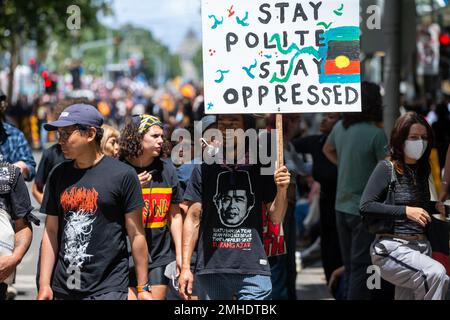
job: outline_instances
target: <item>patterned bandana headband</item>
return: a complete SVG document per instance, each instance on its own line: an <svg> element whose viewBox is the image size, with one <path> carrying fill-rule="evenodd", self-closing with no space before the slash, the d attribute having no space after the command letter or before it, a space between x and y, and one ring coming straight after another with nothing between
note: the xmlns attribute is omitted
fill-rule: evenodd
<svg viewBox="0 0 450 320"><path fill-rule="evenodd" d="M156 125L162 128L163 128L163 125L159 118L151 115L149 115L144 114L139 116L139 120L140 120L139 124L139 128L138 130L140 134L147 132L151 126Z"/></svg>

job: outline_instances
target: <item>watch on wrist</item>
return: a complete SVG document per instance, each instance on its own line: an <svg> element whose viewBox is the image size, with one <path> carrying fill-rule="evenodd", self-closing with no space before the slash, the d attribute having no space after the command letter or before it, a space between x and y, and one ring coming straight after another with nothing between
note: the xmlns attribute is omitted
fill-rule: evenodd
<svg viewBox="0 0 450 320"><path fill-rule="evenodd" d="M147 284L140 286L138 284L137 288L137 292L139 293L146 292L151 292L152 290L151 286L148 282Z"/></svg>

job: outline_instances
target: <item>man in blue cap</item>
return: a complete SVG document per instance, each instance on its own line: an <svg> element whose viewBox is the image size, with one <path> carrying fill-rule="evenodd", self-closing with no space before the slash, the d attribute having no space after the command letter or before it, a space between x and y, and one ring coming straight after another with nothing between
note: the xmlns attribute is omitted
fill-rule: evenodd
<svg viewBox="0 0 450 320"><path fill-rule="evenodd" d="M73 160L59 164L51 173L44 195L41 212L47 215L42 243L38 299L83 300L126 300L128 293L128 259L126 234L130 240L138 282L138 299L151 299L151 288L148 283L148 258L146 241L140 217L141 210L144 205L139 180L133 169L128 166L102 154L100 147L103 119L100 113L93 106L85 104L75 104L66 108L57 121L44 125L47 131L57 131L60 145L65 158Z"/></svg>
<svg viewBox="0 0 450 320"><path fill-rule="evenodd" d="M290 181L290 174L285 166L278 168L273 175L263 175L261 163L252 164L246 152L239 152L238 146L245 146L245 134L239 134L253 127L253 122L250 117L240 114L219 114L217 118L217 127L226 143L221 145L230 161L226 163L201 164L194 167L183 199L190 205L183 226L182 266L179 278L179 291L182 298L188 300L193 298L193 286L199 284L199 297L203 300L265 300L270 298L272 287L270 276L270 268L264 248L263 239L263 207L268 213L268 219L274 224L282 223L287 207L287 191ZM191 269L191 261L194 248L198 251L195 269L195 279Z"/></svg>

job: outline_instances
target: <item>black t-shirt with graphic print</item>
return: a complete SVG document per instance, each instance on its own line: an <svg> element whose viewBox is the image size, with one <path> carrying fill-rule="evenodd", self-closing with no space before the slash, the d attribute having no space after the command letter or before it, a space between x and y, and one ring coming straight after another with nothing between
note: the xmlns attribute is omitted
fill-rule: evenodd
<svg viewBox="0 0 450 320"><path fill-rule="evenodd" d="M147 242L151 260L149 267L151 269L164 266L175 260L174 248L171 239L168 217L170 204L179 204L182 200L182 196L179 185L176 169L170 159L163 159L157 158L150 166L142 168L132 166L129 162L124 162L136 169L137 175L147 170L150 174L153 170L151 182L146 185L142 188L142 193L145 205L142 214L142 222L145 229Z"/></svg>
<svg viewBox="0 0 450 320"><path fill-rule="evenodd" d="M185 200L202 203L202 213L196 269L197 274L225 273L240 274L251 274L270 275L270 269L262 241L263 223L262 209L264 205L274 200L276 193L276 186L272 175L261 175L260 165L234 166L212 165L202 164L194 168L190 181L184 195Z"/></svg>
<svg viewBox="0 0 450 320"><path fill-rule="evenodd" d="M110 157L105 156L95 165L86 169L76 169L73 161L62 163L55 168L49 178L40 212L59 217L58 244L59 249L51 287L55 292L66 295L83 296L97 295L110 292L127 292L128 282L128 257L126 241L125 214L144 207L139 180L133 168Z"/></svg>

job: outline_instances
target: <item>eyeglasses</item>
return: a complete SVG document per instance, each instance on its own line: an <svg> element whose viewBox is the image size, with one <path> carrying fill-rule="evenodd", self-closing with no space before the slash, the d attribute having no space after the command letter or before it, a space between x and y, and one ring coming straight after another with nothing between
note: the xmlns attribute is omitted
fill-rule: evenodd
<svg viewBox="0 0 450 320"><path fill-rule="evenodd" d="M63 130L61 131L57 131L57 137L58 139L63 141L67 141L73 133L80 130L81 129L75 129L74 131L68 132Z"/></svg>

